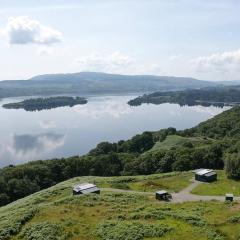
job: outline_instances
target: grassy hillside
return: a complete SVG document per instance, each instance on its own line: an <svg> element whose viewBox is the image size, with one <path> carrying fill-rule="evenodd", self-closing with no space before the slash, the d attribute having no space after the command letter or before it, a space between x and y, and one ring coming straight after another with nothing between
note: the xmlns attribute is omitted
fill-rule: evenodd
<svg viewBox="0 0 240 240"><path fill-rule="evenodd" d="M231 109L226 111L225 111L211 119L201 123L197 126L191 129L189 129L184 132L189 133L192 135L196 135L205 136L218 139L226 137L230 138L239 139L240 135L240 107L235 107Z"/></svg>
<svg viewBox="0 0 240 240"><path fill-rule="evenodd" d="M152 149L151 149L147 152L155 152L161 150L169 150L173 148L183 147L186 146L191 146L188 144L190 144L195 147L201 147L211 143L215 141L214 140L201 137L185 137L177 135L168 135L165 140L161 142L161 141L156 142Z"/></svg>
<svg viewBox="0 0 240 240"><path fill-rule="evenodd" d="M93 239L106 240L139 240L148 239L153 240L157 239L170 240L176 239L181 240L191 239L194 236L201 240L225 240L223 239L236 240L240 235L240 217L239 204L234 204L215 202L204 202L173 204L169 203L162 203L155 200L154 195L148 194L138 193L102 191L100 195L72 196L72 186L78 183L85 182L97 182L99 186L110 187L112 183L117 181L121 182L131 177L110 178L78 177L61 183L53 187L39 192L0 208L0 239L3 240L9 239L14 240L24 239L29 240L61 240L65 239L80 240L89 240ZM146 181L168 182L169 178L176 177L175 181L172 182L170 189L174 190L177 182L185 181L182 176L191 177L191 174L187 173L182 174L172 173L172 175L162 175L138 176L131 181L138 183Z"/></svg>

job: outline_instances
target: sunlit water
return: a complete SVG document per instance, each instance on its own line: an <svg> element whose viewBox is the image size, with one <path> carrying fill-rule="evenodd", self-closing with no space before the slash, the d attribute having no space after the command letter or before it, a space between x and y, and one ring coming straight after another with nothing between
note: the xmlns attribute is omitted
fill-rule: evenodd
<svg viewBox="0 0 240 240"><path fill-rule="evenodd" d="M64 157L84 154L97 145L100 141L109 141L111 142L129 138L136 134L146 131L151 131L158 130L162 128L173 127L180 129L189 128L222 112L225 108L193 106L195 107L181 107L177 104L145 105L137 107L129 107L126 102L136 96L104 96L102 97L90 97L87 105L79 105L72 107L63 107L50 110L45 110L38 112L27 112L24 110L12 110L0 108L0 167L12 164L17 164L33 160ZM1 104L23 100L22 98L2 99Z"/></svg>

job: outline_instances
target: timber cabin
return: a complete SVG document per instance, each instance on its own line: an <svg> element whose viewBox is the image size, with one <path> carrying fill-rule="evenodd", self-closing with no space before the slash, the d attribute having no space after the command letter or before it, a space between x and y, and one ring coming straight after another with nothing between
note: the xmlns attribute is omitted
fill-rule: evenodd
<svg viewBox="0 0 240 240"><path fill-rule="evenodd" d="M210 169L200 169L195 172L195 180L203 182L212 182L217 180L217 173L214 171Z"/></svg>
<svg viewBox="0 0 240 240"><path fill-rule="evenodd" d="M100 190L96 185L89 183L82 183L84 184L80 184L73 187L73 195L78 195L91 193L100 194Z"/></svg>

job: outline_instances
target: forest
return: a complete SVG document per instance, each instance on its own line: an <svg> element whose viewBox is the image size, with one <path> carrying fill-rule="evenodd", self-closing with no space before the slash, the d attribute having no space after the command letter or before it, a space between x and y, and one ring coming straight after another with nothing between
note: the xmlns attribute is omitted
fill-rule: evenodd
<svg viewBox="0 0 240 240"><path fill-rule="evenodd" d="M209 106L211 105L221 107L228 105L228 106L232 106L236 105L240 103L240 89L238 85L234 87L213 87L197 89L190 89L181 91L161 92L157 92L149 94L145 94L129 101L128 104L131 106L138 106L145 103L149 104L149 103L153 104L174 103L178 104L181 106L185 105L192 106L196 105Z"/></svg>
<svg viewBox="0 0 240 240"><path fill-rule="evenodd" d="M120 141L116 143L103 142L99 144L85 156L75 156L67 158L47 160L45 161L35 161L20 165L14 166L10 166L0 169L0 205L4 205L15 200L54 185L64 180L77 176L111 176L147 174L189 170L199 168L225 169L229 178L240 179L240 107L237 106L220 114L209 120L200 124L194 128L178 131L173 128L163 129L156 132L145 132L125 141Z"/></svg>
<svg viewBox="0 0 240 240"><path fill-rule="evenodd" d="M39 98L34 98L25 100L20 102L4 104L2 108L11 109L23 109L27 111L40 111L46 109L52 109L54 108L67 106L72 107L76 105L82 104L86 104L87 103L87 99L80 97L75 97L57 96L59 97Z"/></svg>

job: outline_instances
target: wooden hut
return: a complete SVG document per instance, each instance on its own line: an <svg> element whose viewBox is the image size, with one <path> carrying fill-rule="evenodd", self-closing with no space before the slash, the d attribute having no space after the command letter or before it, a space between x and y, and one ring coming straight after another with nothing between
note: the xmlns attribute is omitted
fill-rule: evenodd
<svg viewBox="0 0 240 240"><path fill-rule="evenodd" d="M214 171L210 169L199 169L201 170L197 170L195 173L195 180L205 182L212 182L217 180L217 173Z"/></svg>

